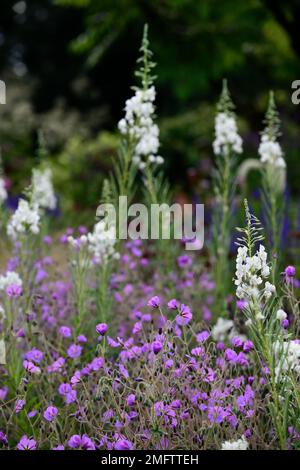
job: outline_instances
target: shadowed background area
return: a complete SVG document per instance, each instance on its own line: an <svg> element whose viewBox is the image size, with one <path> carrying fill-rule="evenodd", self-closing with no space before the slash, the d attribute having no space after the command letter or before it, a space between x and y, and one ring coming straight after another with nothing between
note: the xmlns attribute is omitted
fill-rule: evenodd
<svg viewBox="0 0 300 470"><path fill-rule="evenodd" d="M68 202L67 207L73 209L93 208L99 195L101 182L111 165L111 157L116 151L118 140L116 125L121 116L125 101L131 94L130 87L135 84L134 71L144 23L149 23L149 36L157 67L157 112L161 133L161 154L165 157L168 175L179 194L205 191L209 185L213 155L211 147L215 106L220 92L222 78L227 77L245 144L245 157L257 157L257 147L269 90L274 89L282 120L282 143L286 156L290 189L295 198L299 196L299 125L300 107L291 103L291 83L300 77L300 46L297 27L300 23L300 3L296 0L250 0L246 2L233 0L162 0L158 2L146 0L43 0L17 1L3 0L0 7L0 78L7 83L7 106L0 106L0 142L5 173L12 182L12 194L17 195L30 179L30 172L37 154L37 137L39 129L43 130L58 190Z"/></svg>

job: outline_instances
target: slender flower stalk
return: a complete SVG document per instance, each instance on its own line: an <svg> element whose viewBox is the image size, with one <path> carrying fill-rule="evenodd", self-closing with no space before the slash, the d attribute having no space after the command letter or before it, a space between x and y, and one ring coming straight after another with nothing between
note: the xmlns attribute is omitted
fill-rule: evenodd
<svg viewBox="0 0 300 470"><path fill-rule="evenodd" d="M141 48L140 47L141 56L138 60L138 64L139 68L135 74L140 81L140 85L133 88L134 92L134 96L126 101L125 110L125 117L120 120L118 125L122 138L122 173L118 170L116 181L120 194L131 196L130 190L133 182L134 173L139 169L142 173L145 186L151 203L157 203L159 198L159 187L162 178L158 176L158 168L165 160L158 154L159 144L159 129L157 125L154 121L155 115L155 108L154 104L156 93L154 85L154 81L156 77L152 75L152 71L156 64L152 60L152 53L149 48L148 27L146 23L144 30Z"/></svg>
<svg viewBox="0 0 300 470"><path fill-rule="evenodd" d="M246 324L249 329L250 337L253 341L261 368L267 366L269 377L269 391L272 398L269 403L270 411L281 449L286 449L289 413L293 406L288 397L287 392L288 375L291 369L288 357L289 346L286 342L286 335L281 323L286 316L285 312L279 309L282 302L276 291L276 287L267 280L272 277L272 267L267 261L267 253L262 243L264 239L262 228L259 221L249 210L247 201L245 199L246 227L238 230L241 235L237 242L239 246L236 262L236 276L235 283L237 287L236 294L238 298L243 300L245 304L243 312L246 317ZM286 402L282 399L287 395Z"/></svg>
<svg viewBox="0 0 300 470"><path fill-rule="evenodd" d="M226 285L228 277L228 256L233 225L232 216L232 208L235 191L235 178L236 154L242 153L242 140L238 133L234 111L234 106L229 93L226 80L224 79L222 93L217 108L217 114L215 120L215 139L213 143L213 148L216 158L216 168L214 182L214 191L216 201L213 216L213 261L214 265L218 311L220 308L220 303L224 302L226 297L228 285Z"/></svg>
<svg viewBox="0 0 300 470"><path fill-rule="evenodd" d="M264 121L265 127L261 135L261 140L258 151L262 167L262 186L263 184L262 196L266 220L266 229L268 233L270 242L270 249L273 255L273 274L276 278L276 273L280 251L280 245L282 233L283 215L283 194L285 187L285 177L286 165L281 147L278 141L280 134L280 119L276 107L274 97L274 93L270 92L268 107Z"/></svg>

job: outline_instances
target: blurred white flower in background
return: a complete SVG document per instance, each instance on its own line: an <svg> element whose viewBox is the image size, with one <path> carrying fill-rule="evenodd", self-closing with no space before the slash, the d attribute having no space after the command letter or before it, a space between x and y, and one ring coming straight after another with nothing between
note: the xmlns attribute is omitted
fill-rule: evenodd
<svg viewBox="0 0 300 470"><path fill-rule="evenodd" d="M40 207L40 208L53 210L56 208L57 202L52 182L52 170L48 168L44 170L36 169L33 170L32 179L32 202Z"/></svg>
<svg viewBox="0 0 300 470"><path fill-rule="evenodd" d="M35 235L39 233L40 223L40 218L37 204L29 204L25 199L20 199L17 209L10 219L7 228L7 233L9 237L15 240L17 239L19 234L24 234L30 232Z"/></svg>

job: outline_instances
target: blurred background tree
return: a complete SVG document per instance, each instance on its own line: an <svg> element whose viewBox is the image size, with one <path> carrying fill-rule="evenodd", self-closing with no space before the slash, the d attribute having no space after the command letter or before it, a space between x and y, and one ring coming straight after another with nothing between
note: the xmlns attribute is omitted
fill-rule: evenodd
<svg viewBox="0 0 300 470"><path fill-rule="evenodd" d="M204 192L209 182L212 158L211 143L213 135L214 108L220 92L222 78L227 77L240 120L247 156L255 157L269 90L274 89L283 122L283 145L289 165L291 190L298 196L300 171L298 160L300 144L298 127L299 119L299 108L291 103L291 82L300 78L300 50L297 27L300 22L300 4L298 0L197 0L33 0L15 1L3 0L1 4L0 31L0 77L7 82L8 104L0 107L0 138L6 171L13 180L16 191L22 187L34 162L39 127L44 130L52 161L59 176L60 189L70 198L70 206L81 207L87 206L98 197L97 187L109 166L109 155L114 153L117 145L116 124L122 115L125 100L130 96L130 86L134 84L133 74L144 23L149 23L151 45L157 65L157 104L162 145L161 153L166 159L168 172L173 184L186 191L198 181ZM97 185L89 183L96 174Z"/></svg>

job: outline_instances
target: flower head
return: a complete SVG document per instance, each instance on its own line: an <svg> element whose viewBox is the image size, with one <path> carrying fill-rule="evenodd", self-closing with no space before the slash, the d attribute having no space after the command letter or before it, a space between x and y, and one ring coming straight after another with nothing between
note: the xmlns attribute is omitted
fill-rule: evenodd
<svg viewBox="0 0 300 470"><path fill-rule="evenodd" d="M44 412L43 417L44 415L45 420L49 421L49 422L53 421L56 417L58 413L58 409L57 408L53 406L49 406Z"/></svg>
<svg viewBox="0 0 300 470"><path fill-rule="evenodd" d="M160 305L160 298L157 296L155 296L150 299L149 300L147 304L149 306L153 308L158 308Z"/></svg>
<svg viewBox="0 0 300 470"><path fill-rule="evenodd" d="M72 435L68 442L69 447L75 449L91 450L95 450L95 446L91 439L86 435L85 434L81 436L79 435Z"/></svg>
<svg viewBox="0 0 300 470"><path fill-rule="evenodd" d="M176 317L176 323L181 326L186 325L191 321L193 316L191 311L189 307L183 304L181 304L180 310L178 315Z"/></svg>
<svg viewBox="0 0 300 470"><path fill-rule="evenodd" d="M116 450L133 450L133 444L129 441L125 439L118 439L114 446L115 451Z"/></svg>
<svg viewBox="0 0 300 470"><path fill-rule="evenodd" d="M74 344L73 344L68 348L67 352L69 357L73 359L80 357L82 350L82 346Z"/></svg>
<svg viewBox="0 0 300 470"><path fill-rule="evenodd" d="M17 445L17 449L20 450L24 451L25 450L36 450L36 441L33 439L28 438L25 434L20 440L18 444Z"/></svg>
<svg viewBox="0 0 300 470"><path fill-rule="evenodd" d="M96 332L102 336L104 336L106 333L108 329L108 325L105 323L101 323L96 325Z"/></svg>
<svg viewBox="0 0 300 470"><path fill-rule="evenodd" d="M14 214L12 215L7 227L7 233L9 237L13 239L17 239L19 234L31 233L35 235L39 233L40 219L38 208L37 204L30 205L26 200L20 198L19 202L18 207Z"/></svg>

